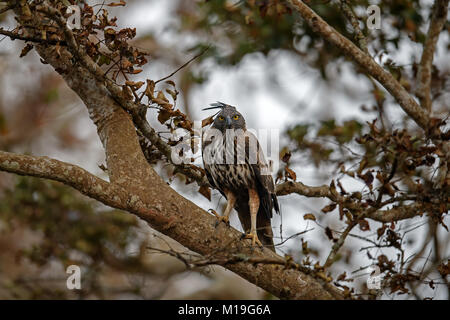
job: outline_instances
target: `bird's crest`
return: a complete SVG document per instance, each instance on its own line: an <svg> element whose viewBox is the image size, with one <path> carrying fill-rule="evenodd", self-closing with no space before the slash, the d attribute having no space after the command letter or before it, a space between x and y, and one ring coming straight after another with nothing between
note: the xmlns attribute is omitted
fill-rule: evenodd
<svg viewBox="0 0 450 320"><path fill-rule="evenodd" d="M201 110L205 110L218 109L223 109L227 107L230 107L236 109L235 107L224 103L219 101L218 101L215 103L210 104L211 107L205 108Z"/></svg>

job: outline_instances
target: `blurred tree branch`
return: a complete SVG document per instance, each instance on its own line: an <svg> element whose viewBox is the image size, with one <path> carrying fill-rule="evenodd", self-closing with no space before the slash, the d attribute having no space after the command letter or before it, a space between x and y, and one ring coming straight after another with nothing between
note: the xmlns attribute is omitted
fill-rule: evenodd
<svg viewBox="0 0 450 320"><path fill-rule="evenodd" d="M6 5L6 6L0 9L0 14L2 14L12 9L13 9L14 5Z"/></svg>
<svg viewBox="0 0 450 320"><path fill-rule="evenodd" d="M368 51L366 38L363 33L359 25L359 21L355 14L354 13L350 5L348 0L340 0L340 7L343 12L351 24L353 28L355 34L355 38L358 42L360 47L365 53L369 54Z"/></svg>
<svg viewBox="0 0 450 320"><path fill-rule="evenodd" d="M416 90L416 94L420 101L422 108L431 114L432 105L431 96L431 88L432 68L433 58L436 48L436 44L440 34L447 20L447 16L449 0L436 0L433 6L431 16L429 27L423 48L423 51L417 74L418 81L418 85Z"/></svg>

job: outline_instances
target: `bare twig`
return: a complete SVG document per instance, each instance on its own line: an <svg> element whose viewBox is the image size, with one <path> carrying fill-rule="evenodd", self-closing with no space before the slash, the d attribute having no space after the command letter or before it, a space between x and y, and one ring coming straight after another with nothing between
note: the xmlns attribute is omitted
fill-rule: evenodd
<svg viewBox="0 0 450 320"><path fill-rule="evenodd" d="M356 220L349 222L349 224L339 238L334 244L324 264L324 268L328 268L329 267L335 262L336 256L339 250L343 245L345 241L345 240L353 228L356 226L357 222Z"/></svg>
<svg viewBox="0 0 450 320"><path fill-rule="evenodd" d="M440 242L438 238L438 234L437 230L438 224L436 221L430 221L430 223L434 224L433 236L434 256L434 262L435 266L433 266L433 269L438 265L443 262L442 256L441 255L441 251ZM450 298L450 288L449 283L446 276L440 273L439 274L440 276L447 287L447 297Z"/></svg>
<svg viewBox="0 0 450 320"><path fill-rule="evenodd" d="M208 46L205 48L199 53L193 57L170 74L154 82L156 84L162 81L166 80L174 75L179 71L188 65L193 61L204 54L208 49L209 51L210 46Z"/></svg>
<svg viewBox="0 0 450 320"><path fill-rule="evenodd" d="M275 246L280 246L284 244L285 243L290 240L306 233L310 231L314 230L314 228L310 228L300 232L296 233L292 235L291 235L285 239L280 239L282 240L281 242L276 244Z"/></svg>
<svg viewBox="0 0 450 320"><path fill-rule="evenodd" d="M307 274L314 275L314 270L308 268L300 264L294 262L291 258L287 257L284 259L280 257L278 258L265 258L249 256L238 253L227 253L217 254L217 252L204 257L190 255L186 253L177 251L173 249L167 250L158 248L148 247L148 249L161 253L164 253L176 258L183 262L188 269L191 269L195 267L203 267L211 265L220 265L225 266L244 262L256 265L261 264L282 266L286 269L290 269L299 270ZM320 274L319 279L328 280L321 275Z"/></svg>

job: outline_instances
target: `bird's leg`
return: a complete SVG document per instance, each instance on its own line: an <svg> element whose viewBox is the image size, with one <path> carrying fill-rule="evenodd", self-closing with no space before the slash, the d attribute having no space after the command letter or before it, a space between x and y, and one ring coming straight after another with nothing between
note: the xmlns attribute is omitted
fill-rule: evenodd
<svg viewBox="0 0 450 320"><path fill-rule="evenodd" d="M226 222L224 223L229 224L229 216L231 212L234 207L236 200L236 198L232 192L226 191L225 190L225 194L227 199L227 203L226 207L222 216L218 215L217 213L213 212L216 216L219 221L219 223L222 222Z"/></svg>
<svg viewBox="0 0 450 320"><path fill-rule="evenodd" d="M256 230L257 215L260 203L260 200L257 191L253 189L249 189L249 204L251 219L251 228L250 233L246 234L244 238L251 239L252 241L252 246L256 246L254 245L257 244L262 248L262 244L258 238Z"/></svg>

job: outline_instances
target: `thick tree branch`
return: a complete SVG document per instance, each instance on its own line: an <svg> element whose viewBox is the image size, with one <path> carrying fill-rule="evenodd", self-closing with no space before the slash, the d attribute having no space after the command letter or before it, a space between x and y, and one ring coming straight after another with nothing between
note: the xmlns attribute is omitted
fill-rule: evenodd
<svg viewBox="0 0 450 320"><path fill-rule="evenodd" d="M431 112L431 107L432 103L431 98L431 84L432 64L437 42L440 34L447 20L447 16L449 0L436 0L433 6L430 23L426 39L424 44L423 51L417 74L418 85L416 90L416 94L420 101L421 105L427 112Z"/></svg>
<svg viewBox="0 0 450 320"><path fill-rule="evenodd" d="M323 37L323 38L337 47L371 76L375 78L396 100L405 112L423 129L427 131L429 127L429 118L427 114L417 103L414 99L398 81L387 71L382 68L379 64L375 62L373 58L360 49L348 39L342 35L329 25L319 16L305 4L301 1L297 0L288 0L292 7L297 11L313 30Z"/></svg>

